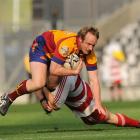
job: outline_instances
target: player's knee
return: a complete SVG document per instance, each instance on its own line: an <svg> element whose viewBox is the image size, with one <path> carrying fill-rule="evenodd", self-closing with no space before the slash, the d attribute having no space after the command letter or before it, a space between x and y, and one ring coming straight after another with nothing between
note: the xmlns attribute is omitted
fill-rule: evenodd
<svg viewBox="0 0 140 140"><path fill-rule="evenodd" d="M104 122L106 122L106 121L108 118L106 114L105 115L101 113L98 112L98 110L95 110L92 114L86 117L82 117L82 121L83 120L85 124L92 125Z"/></svg>
<svg viewBox="0 0 140 140"><path fill-rule="evenodd" d="M36 89L40 89L44 87L46 82L44 81L36 81L35 80L34 85Z"/></svg>

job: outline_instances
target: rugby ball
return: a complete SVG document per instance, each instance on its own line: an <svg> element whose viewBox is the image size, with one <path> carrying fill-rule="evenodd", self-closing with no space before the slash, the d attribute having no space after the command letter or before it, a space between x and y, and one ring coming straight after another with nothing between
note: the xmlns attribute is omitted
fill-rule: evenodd
<svg viewBox="0 0 140 140"><path fill-rule="evenodd" d="M80 58L79 58L77 54L73 53L69 55L66 60L64 64L64 67L68 69L76 69L79 63Z"/></svg>

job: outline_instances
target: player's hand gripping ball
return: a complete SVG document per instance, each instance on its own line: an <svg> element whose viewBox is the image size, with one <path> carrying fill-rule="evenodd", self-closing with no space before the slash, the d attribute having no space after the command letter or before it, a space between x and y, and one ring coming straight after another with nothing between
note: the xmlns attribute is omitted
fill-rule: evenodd
<svg viewBox="0 0 140 140"><path fill-rule="evenodd" d="M68 69L76 69L80 61L80 58L78 57L79 56L73 53L72 54L68 56L64 64L64 67Z"/></svg>

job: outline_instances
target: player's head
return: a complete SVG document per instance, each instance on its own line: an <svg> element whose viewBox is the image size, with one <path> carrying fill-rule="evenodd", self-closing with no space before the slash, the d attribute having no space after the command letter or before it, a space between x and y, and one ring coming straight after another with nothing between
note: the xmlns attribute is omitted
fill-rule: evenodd
<svg viewBox="0 0 140 140"><path fill-rule="evenodd" d="M81 49L83 53L83 54L87 54L91 53L91 52L96 44L99 37L99 33L98 29L93 27L87 26L85 27L84 27L81 29L80 30L78 33L78 37L79 39Z"/></svg>

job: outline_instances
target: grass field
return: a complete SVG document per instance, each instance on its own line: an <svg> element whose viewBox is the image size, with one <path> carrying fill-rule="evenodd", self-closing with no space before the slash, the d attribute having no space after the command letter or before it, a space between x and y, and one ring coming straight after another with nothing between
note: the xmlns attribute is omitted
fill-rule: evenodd
<svg viewBox="0 0 140 140"><path fill-rule="evenodd" d="M92 126L88 126L83 124L80 119L75 117L74 114L72 114L70 110L65 107L59 111L54 113L50 115L46 115L42 110L39 104L33 104L29 105L12 105L8 113L5 117L0 116L0 140L115 140L113 139L120 140L136 140L140 139L140 129L136 128L121 127L117 127L112 125L104 124L100 124ZM119 112L124 113L128 115L137 119L139 119L140 117L140 102L136 101L138 102L118 102L110 103L105 102L104 104L113 112Z"/></svg>

